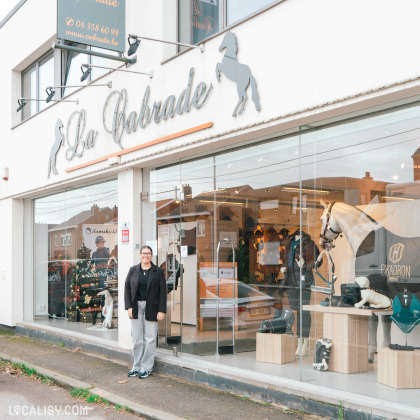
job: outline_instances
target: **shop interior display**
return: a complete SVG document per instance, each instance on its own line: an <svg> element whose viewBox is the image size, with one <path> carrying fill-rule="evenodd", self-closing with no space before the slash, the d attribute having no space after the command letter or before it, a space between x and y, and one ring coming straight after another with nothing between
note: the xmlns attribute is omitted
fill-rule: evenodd
<svg viewBox="0 0 420 420"><path fill-rule="evenodd" d="M418 279L420 275L417 254L419 237L405 238L395 235L366 213L358 208L342 202L333 202L327 203L321 202L324 208L321 218L322 226L320 244L324 249L330 250L334 248L336 239L343 233L347 240L355 256L355 274L365 274L369 283L370 289L361 290L365 296L369 296L377 302L381 302L378 307L383 308L390 307L393 299L395 299L402 287L407 287L415 293L419 293L420 289ZM378 316L374 315L369 318L369 361L373 362L377 344L376 340L377 334ZM383 336L382 347L389 347L391 340L391 322L388 315L382 316ZM363 301L361 296L357 303ZM398 217L394 216L395 220L399 221ZM383 243L386 248L382 250ZM364 285L367 281L362 281Z"/></svg>
<svg viewBox="0 0 420 420"><path fill-rule="evenodd" d="M301 305L309 305L311 301L311 287L314 281L313 271L320 253L317 246L308 233L302 231L298 228L290 235L285 238L282 242L284 249L283 257L284 261L281 271L284 275L282 282L282 287L286 290L290 307L297 313L297 323L298 345L296 352L296 356L306 356L309 351L309 337L311 326L311 312L303 310L301 315ZM302 320L302 337L300 333L301 327L301 318ZM322 259L318 262L318 266L322 265Z"/></svg>
<svg viewBox="0 0 420 420"><path fill-rule="evenodd" d="M72 303L68 306L67 315L69 320L75 322L79 321L96 325L98 315L104 319L102 325L107 328L114 328L114 323L112 320L114 309L114 299L112 293L112 286L116 285L116 276L112 274L117 272L117 261L115 257L111 257L108 261L108 266L112 267L108 271L109 276L103 276L104 273L96 269L96 268L90 257L92 251L83 244L77 252L77 261L73 271L69 286L69 293L72 299Z"/></svg>
<svg viewBox="0 0 420 420"><path fill-rule="evenodd" d="M321 338L316 341L315 350L315 355L313 365L314 369L318 371L327 371L329 368L329 362L332 343L331 339L325 338Z"/></svg>
<svg viewBox="0 0 420 420"><path fill-rule="evenodd" d="M393 313L391 316L391 320L397 325L399 329L404 332L407 340L407 336L414 328L420 321L420 305L419 301L416 296L412 293L405 289L403 292L396 295L393 301Z"/></svg>
<svg viewBox="0 0 420 420"><path fill-rule="evenodd" d="M274 315L272 320L266 320L262 321L259 330L260 333L290 334L294 335L293 334L292 327L294 323L295 319L294 315L292 310L288 308L283 308L277 310Z"/></svg>
<svg viewBox="0 0 420 420"><path fill-rule="evenodd" d="M359 276L361 277L356 277L355 282L360 286L361 296L361 300L353 305L357 308L360 308L366 305L369 307L377 309L384 309L392 307L392 302L390 298L374 290L370 289L370 283L368 278L363 276Z"/></svg>
<svg viewBox="0 0 420 420"><path fill-rule="evenodd" d="M323 250L318 257L315 266L315 273L314 280L311 286L311 290L315 292L319 292L328 295L326 299L320 302L321 305L326 306L331 306L332 298L335 293L335 287L334 285L337 280L337 276L335 274L335 266L329 251ZM327 259L328 271L326 278L320 273L318 269L321 265L321 262L324 256L325 255ZM322 285L317 285L316 282L317 276L323 281Z"/></svg>

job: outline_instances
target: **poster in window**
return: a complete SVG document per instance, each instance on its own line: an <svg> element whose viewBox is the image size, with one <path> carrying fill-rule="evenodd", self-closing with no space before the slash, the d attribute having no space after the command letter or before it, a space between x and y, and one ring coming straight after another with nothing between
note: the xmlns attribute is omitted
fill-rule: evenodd
<svg viewBox="0 0 420 420"><path fill-rule="evenodd" d="M197 0L192 2L191 19L193 38L193 44L198 43L219 31L219 0Z"/></svg>

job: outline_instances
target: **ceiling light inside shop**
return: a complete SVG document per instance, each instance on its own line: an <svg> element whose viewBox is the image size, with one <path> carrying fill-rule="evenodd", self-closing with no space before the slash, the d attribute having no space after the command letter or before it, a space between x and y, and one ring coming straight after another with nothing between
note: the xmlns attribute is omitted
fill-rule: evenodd
<svg viewBox="0 0 420 420"><path fill-rule="evenodd" d="M383 196L380 198L394 200L400 200L413 201L416 199L412 198L397 197L389 196Z"/></svg>
<svg viewBox="0 0 420 420"><path fill-rule="evenodd" d="M398 180L399 176L397 175L393 175L392 179L394 180Z"/></svg>
<svg viewBox="0 0 420 420"><path fill-rule="evenodd" d="M404 162L400 164L400 168L404 168L405 167L405 163Z"/></svg>
<svg viewBox="0 0 420 420"><path fill-rule="evenodd" d="M221 189L211 190L201 192L202 195L206 194L215 193L227 192L227 189L225 188L219 188Z"/></svg>
<svg viewBox="0 0 420 420"><path fill-rule="evenodd" d="M329 195L331 191L314 189L308 189L302 188L301 190L297 187L284 187L283 186L282 191L291 192L299 192L301 191L307 193L313 193Z"/></svg>
<svg viewBox="0 0 420 420"><path fill-rule="evenodd" d="M241 206L245 203L237 202L226 201L208 200L199 200L200 202L205 203L218 203L216 204L222 205L226 204L233 205Z"/></svg>
<svg viewBox="0 0 420 420"><path fill-rule="evenodd" d="M257 159L258 162L260 162L264 160L264 158L261 158Z"/></svg>

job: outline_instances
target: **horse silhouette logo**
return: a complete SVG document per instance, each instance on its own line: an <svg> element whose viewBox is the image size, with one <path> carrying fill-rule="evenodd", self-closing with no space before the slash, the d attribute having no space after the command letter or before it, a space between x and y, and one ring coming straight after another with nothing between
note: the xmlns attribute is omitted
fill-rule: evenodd
<svg viewBox="0 0 420 420"><path fill-rule="evenodd" d="M400 261L402 258L403 251L405 247L402 243L397 243L390 247L389 252L389 260L394 264Z"/></svg>
<svg viewBox="0 0 420 420"><path fill-rule="evenodd" d="M56 123L55 130L55 141L51 149L49 161L48 172L48 178L50 177L51 171L55 174L56 174L57 176L58 172L56 168L56 160L57 154L59 150L64 143L65 138L63 134L61 132L61 128L63 128L63 124L61 120L59 118Z"/></svg>
<svg viewBox="0 0 420 420"><path fill-rule="evenodd" d="M248 98L246 91L249 84L251 84L252 94L252 99L255 104L256 110L260 112L259 96L255 79L247 65L239 63L237 60L237 37L231 32L227 32L219 48L219 51L226 49L222 62L216 64L216 78L220 83L220 73L223 72L227 78L236 82L239 100L233 112L232 116L235 117L239 114L241 114Z"/></svg>

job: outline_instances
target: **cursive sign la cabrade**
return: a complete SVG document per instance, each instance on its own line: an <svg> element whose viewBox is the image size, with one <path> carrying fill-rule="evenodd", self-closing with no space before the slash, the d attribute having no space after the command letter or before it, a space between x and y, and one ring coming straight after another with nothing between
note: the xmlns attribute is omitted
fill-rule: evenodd
<svg viewBox="0 0 420 420"><path fill-rule="evenodd" d="M187 86L178 96L170 95L163 101L154 101L153 105L149 105L150 91L150 86L146 87L139 111L132 111L128 113L127 109L128 101L126 89L116 90L110 93L105 103L103 110L103 121L104 127L107 132L112 134L113 141L123 149L122 140L124 133L130 134L137 131L139 127L143 129L147 127L151 122L158 123L162 120L166 120L190 111L192 107L200 109L208 99L213 86L210 82L208 88L205 82L200 82L196 87L192 94L193 85L194 68L190 68Z"/></svg>
<svg viewBox="0 0 420 420"><path fill-rule="evenodd" d="M66 131L66 139L68 147L65 153L66 160L72 160L76 156L81 158L85 149L89 149L94 147L98 132L91 129L85 135L86 121L86 112L83 108L81 111L74 111L69 118Z"/></svg>

